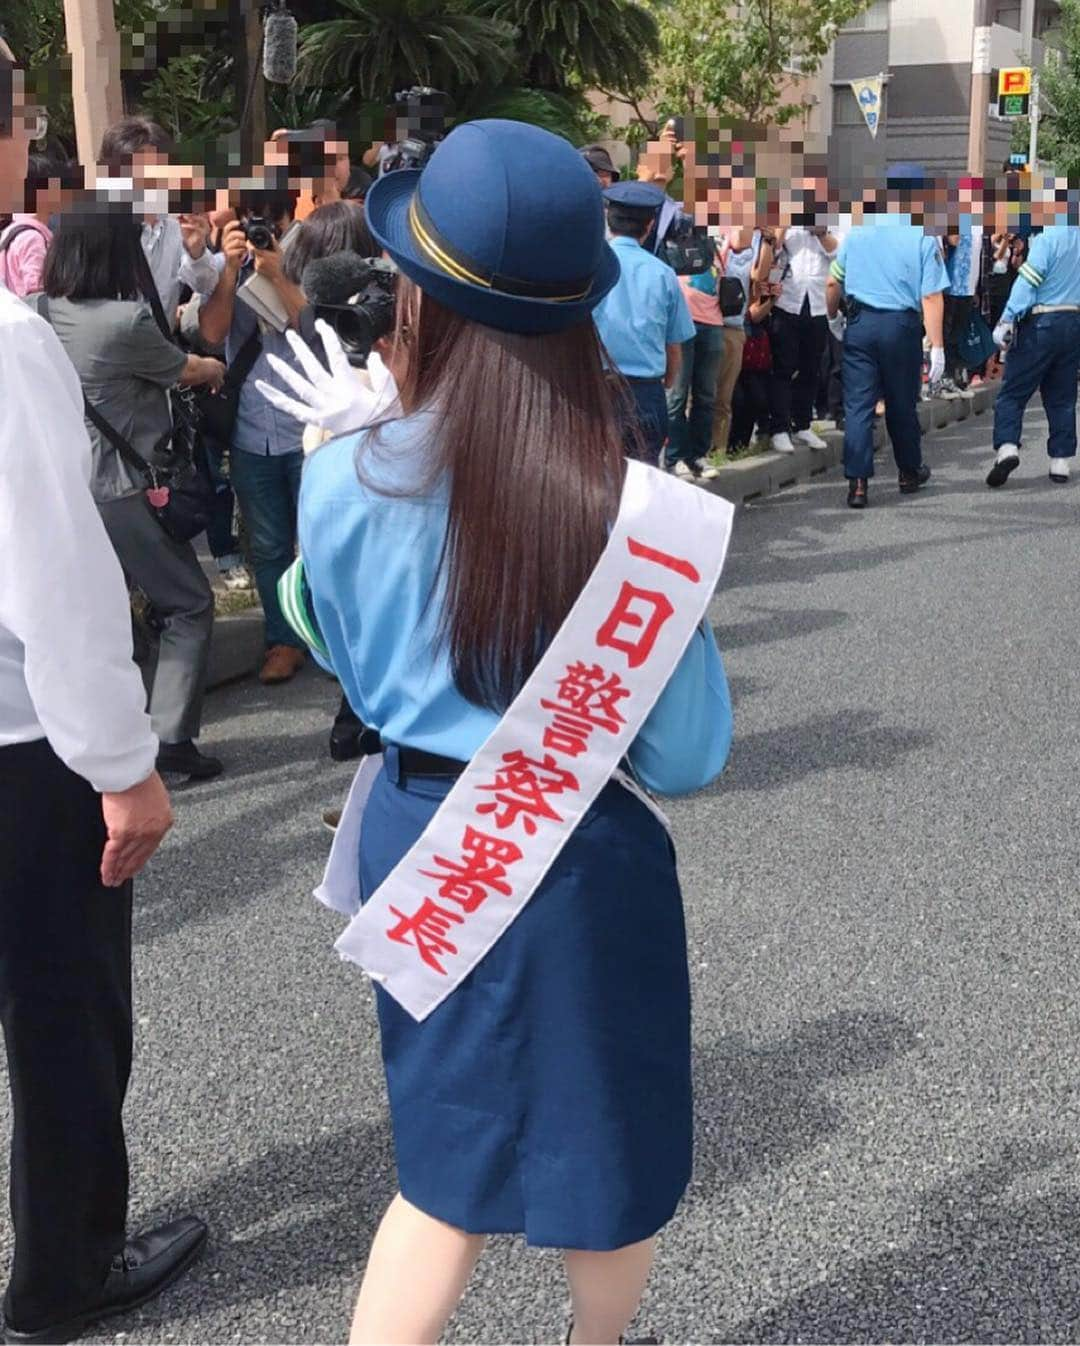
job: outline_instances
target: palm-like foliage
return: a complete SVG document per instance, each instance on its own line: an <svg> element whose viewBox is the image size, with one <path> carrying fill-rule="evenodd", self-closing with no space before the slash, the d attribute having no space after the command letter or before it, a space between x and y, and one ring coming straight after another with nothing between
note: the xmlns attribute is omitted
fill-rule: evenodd
<svg viewBox="0 0 1080 1346"><path fill-rule="evenodd" d="M515 28L518 34L516 45L525 83L534 88L558 91L589 85L626 91L641 88L650 78L651 58L658 52L658 25L652 13L634 0L480 0L478 11Z"/></svg>
<svg viewBox="0 0 1080 1346"><path fill-rule="evenodd" d="M478 84L497 84L514 60L513 30L508 24L455 0L338 0L348 17L313 24L303 30L301 45L301 77L309 84L352 84L362 98L385 99L392 91L418 83L451 90Z"/></svg>

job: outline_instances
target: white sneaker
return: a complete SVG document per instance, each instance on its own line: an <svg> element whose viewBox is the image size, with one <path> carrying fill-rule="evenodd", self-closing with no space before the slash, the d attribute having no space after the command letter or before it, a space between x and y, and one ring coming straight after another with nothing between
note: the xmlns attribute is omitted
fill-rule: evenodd
<svg viewBox="0 0 1080 1346"><path fill-rule="evenodd" d="M689 480L695 480L695 474L691 467L682 459L676 461L673 470L674 475L682 479Z"/></svg>
<svg viewBox="0 0 1080 1346"><path fill-rule="evenodd" d="M826 442L812 428L797 432L793 437L795 443L806 446L813 450L823 450L828 447Z"/></svg>
<svg viewBox="0 0 1080 1346"><path fill-rule="evenodd" d="M705 459L698 459L693 466L697 469L697 474L699 478L709 480L718 478L720 474L718 469L711 464Z"/></svg>
<svg viewBox="0 0 1080 1346"><path fill-rule="evenodd" d="M234 592L249 590L253 588L253 582L246 568L240 565L221 572L221 578L226 590Z"/></svg>
<svg viewBox="0 0 1080 1346"><path fill-rule="evenodd" d="M1065 458L1051 458L1049 464L1049 475L1051 480L1062 485L1069 480L1070 472L1070 460Z"/></svg>
<svg viewBox="0 0 1080 1346"><path fill-rule="evenodd" d="M943 378L935 390L936 396L945 400L956 400L962 397L963 393L953 380L947 378Z"/></svg>
<svg viewBox="0 0 1080 1346"><path fill-rule="evenodd" d="M1000 446L995 457L995 462L986 479L987 485L994 488L1000 487L1007 481L1008 477L1019 465L1019 453L1017 444L1005 443Z"/></svg>
<svg viewBox="0 0 1080 1346"><path fill-rule="evenodd" d="M795 446L790 435L786 433L782 433L771 436L771 447L773 451L785 454L791 454L795 452Z"/></svg>

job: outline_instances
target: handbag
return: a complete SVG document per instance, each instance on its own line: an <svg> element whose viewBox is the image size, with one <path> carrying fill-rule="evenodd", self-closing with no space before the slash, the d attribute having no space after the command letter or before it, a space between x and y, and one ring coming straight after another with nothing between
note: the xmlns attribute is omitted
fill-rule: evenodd
<svg viewBox="0 0 1080 1346"><path fill-rule="evenodd" d="M747 339L744 346L742 369L752 373L766 373L772 370L771 344L766 326L760 325L748 325Z"/></svg>
<svg viewBox="0 0 1080 1346"><path fill-rule="evenodd" d="M210 482L197 468L193 460L175 452L171 456L177 460L162 469L142 457L83 395L86 416L133 471L149 483L145 491L145 497L149 508L166 534L177 543L189 542L205 530L213 514L217 496ZM163 437L158 446L164 445L171 437L171 433Z"/></svg>
<svg viewBox="0 0 1080 1346"><path fill-rule="evenodd" d="M978 369L995 354L997 349L990 329L982 315L977 309L973 309L965 329L958 335L957 350L961 360L968 369Z"/></svg>
<svg viewBox="0 0 1080 1346"><path fill-rule="evenodd" d="M237 417L241 387L253 369L261 349L261 337L257 327L247 338L227 370L221 389L215 393L203 386L192 390L202 430L219 444L226 445L231 443Z"/></svg>
<svg viewBox="0 0 1080 1346"><path fill-rule="evenodd" d="M730 250L726 248L718 259L721 275L717 288L717 299L721 314L725 317L737 317L742 314L746 305L746 292L741 279L726 276L727 260Z"/></svg>

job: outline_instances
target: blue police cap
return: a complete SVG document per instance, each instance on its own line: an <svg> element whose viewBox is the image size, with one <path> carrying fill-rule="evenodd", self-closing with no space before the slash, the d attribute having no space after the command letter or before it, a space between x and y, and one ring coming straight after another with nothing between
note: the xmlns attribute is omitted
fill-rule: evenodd
<svg viewBox="0 0 1080 1346"><path fill-rule="evenodd" d="M666 199L665 191L655 184L636 180L616 183L603 190L603 196L609 204L636 210L656 211Z"/></svg>

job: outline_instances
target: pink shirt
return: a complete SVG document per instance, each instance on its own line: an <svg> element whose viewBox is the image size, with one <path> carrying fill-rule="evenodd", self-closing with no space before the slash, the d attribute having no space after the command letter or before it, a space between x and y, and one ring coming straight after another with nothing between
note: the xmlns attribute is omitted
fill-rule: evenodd
<svg viewBox="0 0 1080 1346"><path fill-rule="evenodd" d="M724 319L719 307L716 294L710 294L690 285L690 277L680 275L679 282L693 321L698 324L724 326Z"/></svg>
<svg viewBox="0 0 1080 1346"><path fill-rule="evenodd" d="M0 283L17 296L23 297L41 290L46 251L53 235L48 227L29 214L15 214L12 218L12 223L0 236L0 242L18 226L27 225L32 226L20 232L9 245L0 252Z"/></svg>

